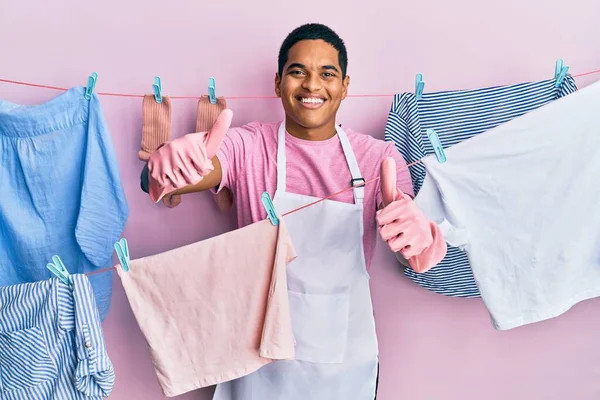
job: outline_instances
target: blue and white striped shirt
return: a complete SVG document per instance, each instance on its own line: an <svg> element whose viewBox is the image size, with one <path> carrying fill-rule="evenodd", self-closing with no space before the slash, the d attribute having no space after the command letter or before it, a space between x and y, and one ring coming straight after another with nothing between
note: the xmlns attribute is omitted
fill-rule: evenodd
<svg viewBox="0 0 600 400"><path fill-rule="evenodd" d="M73 274L71 287L63 283L57 278L31 283L21 284L0 288L0 400L74 400L85 399L99 400L109 396L115 381L114 369L108 357L94 295L88 279L84 274Z"/></svg>
<svg viewBox="0 0 600 400"><path fill-rule="evenodd" d="M426 130L430 128L435 130L444 149L500 125L577 90L576 83L571 75L567 75L559 88L554 87L557 80L553 79L536 82L469 90L447 91L423 94L421 99L417 99L414 93L395 94L385 129L385 140L394 142L398 150L409 164L434 153L433 148L426 135ZM426 273L417 273L410 268L405 268L405 275L426 289L444 295L456 297L481 297L466 254L457 248L449 246L447 255L440 263ZM409 167L416 195L421 188L425 174L425 168L420 162Z"/></svg>

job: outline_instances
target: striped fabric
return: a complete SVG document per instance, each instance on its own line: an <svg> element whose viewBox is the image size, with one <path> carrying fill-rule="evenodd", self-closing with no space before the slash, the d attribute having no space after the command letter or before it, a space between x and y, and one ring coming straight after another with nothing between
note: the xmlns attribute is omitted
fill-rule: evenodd
<svg viewBox="0 0 600 400"><path fill-rule="evenodd" d="M82 274L71 275L72 281L71 287L54 278L47 280L4 287L0 287L0 400L77 400L81 399L98 400L107 397L112 390L115 379L113 367L107 355L99 316L92 288L86 276Z"/></svg>
<svg viewBox="0 0 600 400"><path fill-rule="evenodd" d="M568 75L557 89L555 79L505 86L500 86L481 89L424 93L418 101L413 93L395 94L385 129L385 140L392 141L408 163L414 162L434 153L425 131L430 128L435 129L444 148L449 147L547 104L578 89L572 75ZM447 255L440 263L426 273L417 273L409 268L405 268L405 275L416 283L433 292L454 297L480 297L466 254L457 248L449 246ZM425 170L421 162L409 167L416 195L420 189L425 175Z"/></svg>

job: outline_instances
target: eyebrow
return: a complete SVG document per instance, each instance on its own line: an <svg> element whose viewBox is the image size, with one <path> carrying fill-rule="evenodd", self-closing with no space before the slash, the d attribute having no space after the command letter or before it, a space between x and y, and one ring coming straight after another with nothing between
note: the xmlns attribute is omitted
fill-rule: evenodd
<svg viewBox="0 0 600 400"><path fill-rule="evenodd" d="M289 70L295 68L305 69L305 65L300 63L293 63L289 65L286 70ZM321 69L328 70L333 70L339 73L339 72L338 68L333 65L325 65L321 67Z"/></svg>

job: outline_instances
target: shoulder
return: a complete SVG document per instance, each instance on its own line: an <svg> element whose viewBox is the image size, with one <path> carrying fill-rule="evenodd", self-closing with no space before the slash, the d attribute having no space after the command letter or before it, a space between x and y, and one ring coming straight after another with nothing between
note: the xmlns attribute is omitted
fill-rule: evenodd
<svg viewBox="0 0 600 400"><path fill-rule="evenodd" d="M252 121L236 127L231 127L227 133L235 134L254 135L265 133L266 134L276 132L279 125L279 122L268 122Z"/></svg>
<svg viewBox="0 0 600 400"><path fill-rule="evenodd" d="M252 121L236 127L231 127L228 131L226 137L231 141L235 143L240 142L246 143L246 145L262 141L273 141L276 137L279 124L278 122L266 122Z"/></svg>
<svg viewBox="0 0 600 400"><path fill-rule="evenodd" d="M350 128L342 126L355 153L369 155L369 154L375 158L378 154L380 156L380 160L393 154L396 149L394 143L373 137L373 136L355 131Z"/></svg>

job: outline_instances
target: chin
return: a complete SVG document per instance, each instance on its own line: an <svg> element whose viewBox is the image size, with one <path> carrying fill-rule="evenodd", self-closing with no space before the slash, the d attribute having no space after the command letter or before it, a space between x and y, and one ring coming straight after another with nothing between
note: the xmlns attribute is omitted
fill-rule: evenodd
<svg viewBox="0 0 600 400"><path fill-rule="evenodd" d="M306 115L306 113L294 114L294 119L296 123L306 129L314 129L322 127L328 123L332 119L328 116L318 115Z"/></svg>

